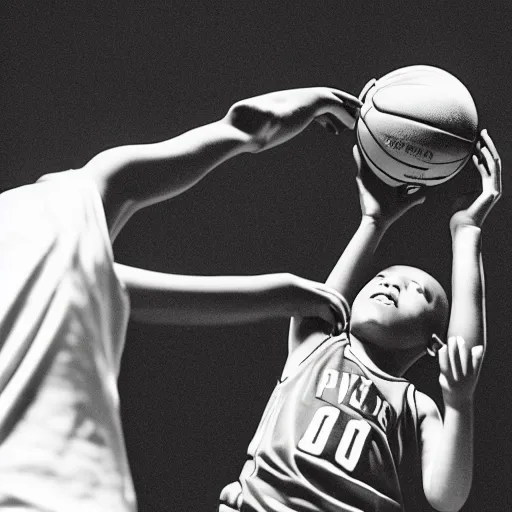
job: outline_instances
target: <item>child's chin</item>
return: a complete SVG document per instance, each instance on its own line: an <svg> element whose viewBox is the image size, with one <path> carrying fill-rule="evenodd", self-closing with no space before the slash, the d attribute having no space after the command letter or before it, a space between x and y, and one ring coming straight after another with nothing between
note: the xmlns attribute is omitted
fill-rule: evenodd
<svg viewBox="0 0 512 512"><path fill-rule="evenodd" d="M397 334L391 326L374 322L358 326L350 331L359 339L364 343L368 343L381 349L393 351L410 348L402 337Z"/></svg>

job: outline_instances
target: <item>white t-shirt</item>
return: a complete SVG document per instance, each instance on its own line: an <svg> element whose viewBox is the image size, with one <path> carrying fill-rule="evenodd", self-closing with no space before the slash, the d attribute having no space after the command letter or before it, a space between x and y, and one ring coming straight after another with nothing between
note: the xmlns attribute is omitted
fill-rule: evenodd
<svg viewBox="0 0 512 512"><path fill-rule="evenodd" d="M114 272L112 250L100 195L94 183L81 171L72 170L43 177L36 183L0 194L0 510L59 512L134 512L136 504L121 427L117 381L128 319L129 303L127 293Z"/></svg>

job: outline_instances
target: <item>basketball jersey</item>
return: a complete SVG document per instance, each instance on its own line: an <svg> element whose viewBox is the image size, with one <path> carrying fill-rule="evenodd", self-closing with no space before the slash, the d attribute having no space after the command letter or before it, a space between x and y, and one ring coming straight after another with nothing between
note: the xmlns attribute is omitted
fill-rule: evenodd
<svg viewBox="0 0 512 512"><path fill-rule="evenodd" d="M88 512L134 512L136 507L120 421L117 382L128 316L129 304L127 293L114 272L112 250L100 195L94 183L80 171L66 171L41 178L37 183L8 191L0 196L0 505L1 511Z"/></svg>
<svg viewBox="0 0 512 512"><path fill-rule="evenodd" d="M398 472L405 436L416 436L413 405L414 387L405 380L371 370L361 363L351 351L347 335L329 337L308 356L290 376L278 383L270 399L256 433L248 448L248 457L238 481L227 486L221 493L221 511L238 510L245 512L348 512L365 511L393 512L403 510Z"/></svg>

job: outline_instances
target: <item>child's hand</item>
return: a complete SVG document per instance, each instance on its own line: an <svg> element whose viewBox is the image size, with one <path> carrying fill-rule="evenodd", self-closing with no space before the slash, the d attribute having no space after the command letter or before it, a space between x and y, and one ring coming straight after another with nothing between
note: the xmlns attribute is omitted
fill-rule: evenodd
<svg viewBox="0 0 512 512"><path fill-rule="evenodd" d="M416 190L411 194L410 192L418 187L408 189L407 186L401 187L391 187L385 184L375 176L362 157L357 146L354 146L353 151L354 159L357 165L358 173L356 178L359 194L361 209L363 217L368 217L381 224L384 229L388 227L411 208L424 202L426 196Z"/></svg>
<svg viewBox="0 0 512 512"><path fill-rule="evenodd" d="M248 146L252 152L259 152L281 144L292 138L304 130L313 120L317 120L320 124L331 131L338 133L346 128L353 129L355 124L359 109L362 105L361 101L349 94L339 90L325 87L313 87L275 92L237 102L229 110L225 120L232 125L249 136Z"/></svg>
<svg viewBox="0 0 512 512"><path fill-rule="evenodd" d="M481 138L477 143L473 157L473 162L478 171L480 172L482 185L482 192L471 205L467 209L459 211L453 215L450 222L450 227L453 234L460 226L472 226L481 227L486 217L501 196L502 191L501 176L501 160L493 142L484 128L481 133Z"/></svg>
<svg viewBox="0 0 512 512"><path fill-rule="evenodd" d="M478 345L469 350L464 340L461 336L453 336L448 338L448 343L441 348L438 353L440 369L440 375L439 380L442 390L445 405L455 408L468 404L473 398L484 353L482 345Z"/></svg>

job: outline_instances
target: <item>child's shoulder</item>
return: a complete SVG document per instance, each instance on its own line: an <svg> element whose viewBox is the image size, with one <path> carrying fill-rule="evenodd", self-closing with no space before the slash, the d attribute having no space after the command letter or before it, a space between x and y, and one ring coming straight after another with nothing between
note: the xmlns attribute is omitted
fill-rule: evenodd
<svg viewBox="0 0 512 512"><path fill-rule="evenodd" d="M440 418L440 413L438 408L435 402L431 397L414 387L413 397L414 403L420 422L427 418L436 419L436 420Z"/></svg>

